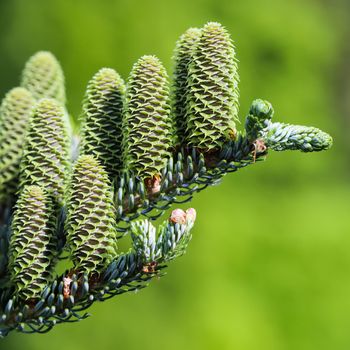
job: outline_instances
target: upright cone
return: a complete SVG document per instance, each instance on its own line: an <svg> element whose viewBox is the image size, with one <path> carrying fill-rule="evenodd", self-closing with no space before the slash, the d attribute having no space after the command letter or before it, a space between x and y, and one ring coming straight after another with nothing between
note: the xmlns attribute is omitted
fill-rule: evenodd
<svg viewBox="0 0 350 350"><path fill-rule="evenodd" d="M22 74L22 81L21 85L32 93L33 97L38 100L45 98L51 98L55 99L64 106L66 100L65 93L64 75L60 64L52 53L44 51L40 51L33 55L27 62Z"/></svg>
<svg viewBox="0 0 350 350"><path fill-rule="evenodd" d="M79 158L76 164L72 175L67 204L67 218L66 222L67 244L75 269L80 273L100 273L116 255L116 230L115 213L112 200L111 186L107 174L96 159L90 155L84 155Z"/></svg>
<svg viewBox="0 0 350 350"><path fill-rule="evenodd" d="M101 163L105 168L111 178L117 175L123 169L122 154L122 115L125 90L125 86L124 82L117 72L112 69L104 68L97 72L88 85L83 107L82 132L82 140L80 146L80 153L94 155Z"/></svg>
<svg viewBox="0 0 350 350"><path fill-rule="evenodd" d="M38 185L44 188L49 194L53 196L59 205L62 205L65 191L67 176L69 169L69 151L70 147L67 133L66 124L64 121L64 111L57 101L50 99L42 99L35 107L33 112L24 146L24 151L20 166L20 190L29 185Z"/></svg>
<svg viewBox="0 0 350 350"><path fill-rule="evenodd" d="M48 283L51 277L51 272L56 252L55 222L52 203L49 198L39 186L28 186L23 189L16 205L15 212L11 228L10 246L9 255L9 264L10 280L14 284L16 291L20 297L26 299L39 297L41 292Z"/></svg>
<svg viewBox="0 0 350 350"><path fill-rule="evenodd" d="M209 151L213 149L220 148L224 142L235 137L236 132L235 123L238 119L238 82L239 80L234 46L226 29L220 23L210 22L203 27L201 31L201 35L194 53L192 61L189 68L189 91L186 104L187 112L186 116L187 124L186 137L188 144L192 145L204 151Z"/></svg>
<svg viewBox="0 0 350 350"><path fill-rule="evenodd" d="M0 108L0 202L4 202L13 196L17 191L20 162L23 150L23 141L26 135L27 127L30 116L34 103L34 99L29 91L21 87L17 87L8 92L3 101Z"/></svg>
<svg viewBox="0 0 350 350"><path fill-rule="evenodd" d="M172 122L170 117L169 94L169 89L166 71L157 57L153 56L142 56L133 67L129 79L127 88L125 118L124 121L124 158L127 169L130 170L142 178L151 178L158 175L165 165L167 160L170 155L170 149L172 145Z"/></svg>
<svg viewBox="0 0 350 350"><path fill-rule="evenodd" d="M175 133L176 143L181 144L184 142L187 124L186 117L186 103L189 87L189 66L192 60L194 51L196 48L201 32L199 28L189 28L179 39L176 45L174 56L174 67L172 93L172 106L175 124Z"/></svg>

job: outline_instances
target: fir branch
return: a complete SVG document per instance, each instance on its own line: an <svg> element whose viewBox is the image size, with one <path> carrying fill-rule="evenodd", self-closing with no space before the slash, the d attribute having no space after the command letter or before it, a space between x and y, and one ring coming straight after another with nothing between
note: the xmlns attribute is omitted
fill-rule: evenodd
<svg viewBox="0 0 350 350"><path fill-rule="evenodd" d="M326 150L332 146L333 141L330 135L314 127L310 127L280 123L272 123L263 131L263 138L265 139L265 143L267 147L275 151L298 150L305 152L310 152Z"/></svg>
<svg viewBox="0 0 350 350"><path fill-rule="evenodd" d="M238 77L234 46L226 30L219 23L208 23L203 29L189 29L179 40L175 53L172 112L169 105L169 89L166 70L155 56L144 56L134 65L128 81L125 102L123 81L113 69L101 69L89 83L84 103L83 136L80 155L70 176L69 142L65 120L63 75L57 61L51 54L42 52L35 55L28 62L24 71L22 84L30 90L36 99L49 96L53 99L39 99L30 118L28 131L15 129L27 119L31 104L30 93L23 89L15 89L6 96L0 111L0 174L9 171L1 161L8 152L17 166L20 158L20 177L14 187L18 189L19 199L15 207L8 201L0 205L0 336L4 336L13 330L29 333L45 333L56 324L84 319L88 314L82 312L96 301L102 301L123 293L144 288L152 277L161 276L166 263L184 254L191 237L190 232L196 217L195 210L174 210L169 219L156 228L151 222L173 204L191 200L193 194L219 182L224 175L264 159L269 150L298 150L309 152L328 149L332 144L332 137L316 128L272 122L273 108L268 101L256 100L252 103L243 131L236 131L235 123L238 119ZM51 281L51 272L65 244L74 267ZM117 253L117 231L123 234L131 233L132 246L127 253ZM23 137L24 151L19 146ZM23 100L18 95L15 91L23 93ZM69 191L65 190L70 177ZM135 221L142 216L147 219Z"/></svg>
<svg viewBox="0 0 350 350"><path fill-rule="evenodd" d="M161 270L166 267L165 264L176 257L183 254L191 237L191 229L195 220L195 213L192 208L185 213L185 220L178 220L177 215L172 215L168 223L162 223L156 234L153 225L149 222L144 222L134 228L133 239L133 251L121 255L112 261L102 274L89 276L65 273L46 287L38 300L30 305L19 299L6 299L8 295L5 290L0 296L1 304L5 306L0 312L0 336L5 336L12 330L16 329L22 332L31 333L41 333L50 330L54 325L64 322L72 322L85 318L88 314L79 315L96 301L103 301L120 294L141 289L147 286L148 281L152 278L161 276ZM147 252L154 246L157 250L157 255L152 256L140 254L140 251Z"/></svg>
<svg viewBox="0 0 350 350"><path fill-rule="evenodd" d="M127 172L116 184L115 197L115 203L117 211L118 230L122 233L128 233L129 224L141 216L155 219L162 215L166 209L170 208L172 204L190 201L195 193L202 191L209 186L217 184L223 176L264 159L269 149L276 150L300 150L305 152L306 146L309 151L321 151L330 148L332 144L332 138L321 130L311 127L302 127L277 123L271 123L273 112L273 107L268 101L254 100L246 120L246 129L243 133L238 132L235 140L228 141L217 152L201 152L196 148L183 148L179 151L175 151L161 172L160 181L158 185L158 191L149 191L142 180ZM288 132L283 132L284 128L288 129Z"/></svg>
<svg viewBox="0 0 350 350"><path fill-rule="evenodd" d="M164 210L169 209L173 203L183 203L191 200L194 194L203 190L209 186L217 184L225 174L236 171L241 168L253 163L258 160L262 160L267 150L259 151L254 158L254 145L241 135L238 135L236 140L225 144L221 151L208 154L199 152L196 148L184 148L174 154L168 161L166 166L162 169L157 191L149 191L145 185L143 180L127 173L122 177L118 181L115 192L115 203L117 211L118 229L121 232L128 232L129 223L137 218L141 215L155 219L163 214Z"/></svg>

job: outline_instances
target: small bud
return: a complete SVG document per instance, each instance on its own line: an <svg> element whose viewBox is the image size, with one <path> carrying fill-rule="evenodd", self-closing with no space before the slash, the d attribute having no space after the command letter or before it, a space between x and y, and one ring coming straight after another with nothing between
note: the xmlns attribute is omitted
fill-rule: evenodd
<svg viewBox="0 0 350 350"><path fill-rule="evenodd" d="M255 152L258 153L262 153L266 151L267 149L266 145L265 144L263 139L258 139L254 142Z"/></svg>
<svg viewBox="0 0 350 350"><path fill-rule="evenodd" d="M150 194L155 194L159 192L160 192L161 186L161 175L159 174L157 174L153 176L153 177L145 179L145 184Z"/></svg>
<svg viewBox="0 0 350 350"><path fill-rule="evenodd" d="M272 106L270 102L259 99L255 99L257 100L254 100L250 108L249 114L251 114L259 118L264 119L271 119L274 113L273 107Z"/></svg>
<svg viewBox="0 0 350 350"><path fill-rule="evenodd" d="M63 280L64 285L63 292L64 299L68 299L70 295L70 285L73 280L69 277L64 277Z"/></svg>
<svg viewBox="0 0 350 350"><path fill-rule="evenodd" d="M186 221L188 221L195 222L196 218L196 210L194 208L190 208L186 210Z"/></svg>
<svg viewBox="0 0 350 350"><path fill-rule="evenodd" d="M186 222L186 213L181 209L176 209L174 210L173 210L169 219L169 221L175 224L177 223L180 224L185 224Z"/></svg>
<svg viewBox="0 0 350 350"><path fill-rule="evenodd" d="M252 142L254 142L264 134L264 130L271 124L271 120L274 112L273 108L270 102L261 99L257 99L253 101L253 102L250 108L249 113L246 119L245 126L247 138Z"/></svg>

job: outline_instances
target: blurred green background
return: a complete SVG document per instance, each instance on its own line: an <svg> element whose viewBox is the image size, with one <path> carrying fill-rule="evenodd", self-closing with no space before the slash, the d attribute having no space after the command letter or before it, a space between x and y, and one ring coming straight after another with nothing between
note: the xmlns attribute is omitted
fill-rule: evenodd
<svg viewBox="0 0 350 350"><path fill-rule="evenodd" d="M19 82L20 72L27 58L38 50L50 50L58 57L66 73L69 111L75 118L79 117L84 89L91 76L102 66L113 67L125 78L136 59L144 54L156 54L170 71L172 51L178 36L190 26L201 26L208 21L219 21L228 28L236 44L240 64L241 118L245 115L252 100L258 97L270 100L275 107L275 120L316 126L331 133L336 141L331 151L318 154L286 153L271 153L266 161L226 177L220 186L211 188L196 196L192 205L198 210L198 219L187 255L171 264L166 277L152 282L150 287L135 295L124 295L91 308L92 317L78 324L60 325L48 334L28 336L15 333L0 342L0 348L8 350L152 349L244 349L350 350L350 142L350 2L346 0L174 0L170 1L102 0L44 0L0 0L0 96Z"/></svg>

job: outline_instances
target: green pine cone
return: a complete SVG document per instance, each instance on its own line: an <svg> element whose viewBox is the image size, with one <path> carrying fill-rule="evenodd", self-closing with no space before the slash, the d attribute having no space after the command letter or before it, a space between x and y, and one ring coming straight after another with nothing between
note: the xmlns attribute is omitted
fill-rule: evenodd
<svg viewBox="0 0 350 350"><path fill-rule="evenodd" d="M189 28L179 39L176 44L174 55L174 67L172 93L172 107L175 120L175 136L177 143L182 144L185 138L185 134L187 125L186 118L186 102L188 91L189 65L192 61L192 57L201 33L201 30L197 28Z"/></svg>
<svg viewBox="0 0 350 350"><path fill-rule="evenodd" d="M37 186L28 186L23 189L20 195L17 203L11 227L10 245L9 252L9 264L10 282L14 285L17 292L20 297L26 299L39 297L44 288L48 283L51 277L52 265L54 265L57 240L54 234L55 223L52 203L42 189Z"/></svg>
<svg viewBox="0 0 350 350"><path fill-rule="evenodd" d="M33 98L29 91L21 87L17 87L8 92L3 101L0 108L0 202L3 202L16 193L18 182L20 159L22 155L23 146L23 139L25 138L28 122L34 102Z"/></svg>
<svg viewBox="0 0 350 350"><path fill-rule="evenodd" d="M65 87L63 71L59 63L53 54L49 52L41 51L33 55L27 62L23 71L21 85L32 93L33 97L38 100L44 98L51 98L55 99L63 105L65 104L66 97L65 96Z"/></svg>
<svg viewBox="0 0 350 350"><path fill-rule="evenodd" d="M44 188L49 194L54 196L57 204L61 205L63 201L65 190L67 173L69 169L69 152L70 148L69 141L67 134L66 124L64 120L64 111L57 101L50 99L43 99L37 103L34 109L25 141L23 155L20 166L20 188L29 185L38 185Z"/></svg>
<svg viewBox="0 0 350 350"><path fill-rule="evenodd" d="M169 94L169 89L166 71L157 57L153 56L142 56L133 67L128 81L126 99L126 107L124 119L123 129L125 137L123 143L124 155L124 159L127 169L131 170L137 175L143 178L151 178L159 174L161 170L165 165L170 154L169 150L172 145L172 121L170 117Z"/></svg>
<svg viewBox="0 0 350 350"><path fill-rule="evenodd" d="M238 87L239 78L237 68L237 61L235 57L235 51L233 43L228 33L221 24L210 22L203 27L192 61L189 67L189 91L186 104L187 112L186 116L187 124L187 142L192 145L204 151L208 151L214 149L222 147L223 143L235 137L236 133L235 123L238 119L238 100L239 96Z"/></svg>
<svg viewBox="0 0 350 350"><path fill-rule="evenodd" d="M310 127L278 123L271 123L266 130L263 139L267 147L276 151L293 150L299 150L305 152L310 152L326 150L332 146L333 141L330 135L314 127Z"/></svg>
<svg viewBox="0 0 350 350"><path fill-rule="evenodd" d="M117 72L112 69L106 68L102 68L91 80L88 85L83 107L82 134L82 138L80 146L80 154L92 154L97 158L107 171L111 178L115 176L121 171L123 166L122 157L122 119L123 103L125 91L125 86L124 82Z"/></svg>
<svg viewBox="0 0 350 350"><path fill-rule="evenodd" d="M106 172L97 160L92 155L82 155L78 160L76 164L72 175L67 205L67 218L66 222L67 244L75 269L80 273L102 272L109 262L116 257L116 232L115 211L113 206L111 186Z"/></svg>

